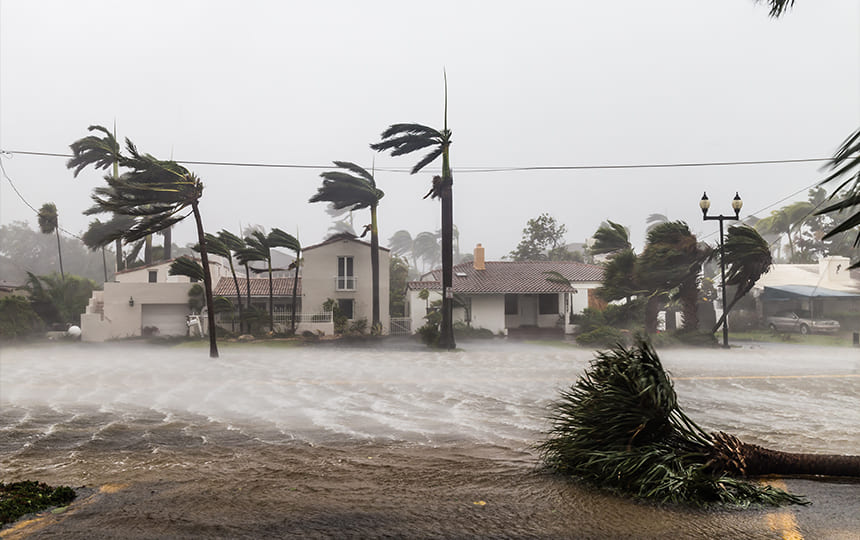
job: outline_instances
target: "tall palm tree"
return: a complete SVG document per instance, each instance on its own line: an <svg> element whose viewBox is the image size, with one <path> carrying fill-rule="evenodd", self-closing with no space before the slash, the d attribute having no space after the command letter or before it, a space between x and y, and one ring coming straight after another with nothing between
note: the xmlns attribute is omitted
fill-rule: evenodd
<svg viewBox="0 0 860 540"><path fill-rule="evenodd" d="M715 333L726 319L733 306L751 290L760 277L770 269L773 262L768 243L763 239L755 229L747 226L733 226L728 229L723 246L725 268L727 268L726 283L737 287L731 302L713 328ZM713 250L713 256L719 256L719 250Z"/></svg>
<svg viewBox="0 0 860 540"><path fill-rule="evenodd" d="M118 167L128 170L121 175L109 175L105 177L108 186L95 188L92 197L97 206L105 212L130 216L135 219L134 225L124 232L123 239L127 242L132 242L167 228L191 215L195 220L204 275L204 288L208 309L208 324L210 340L210 357L218 358L214 305L212 298L212 282L199 203L203 193L203 184L199 177L174 161L162 161L148 154L142 154L130 140L126 139L126 153L121 153L111 133L103 126L90 126L89 130L103 133L104 137L88 136L72 143L73 156L67 163L67 167L74 170L74 176L89 165L104 169L116 162Z"/></svg>
<svg viewBox="0 0 860 540"><path fill-rule="evenodd" d="M124 263L122 245L122 240L123 232L132 226L134 222L134 218L122 215L114 215L110 220L103 222L98 219L93 220L90 224L87 231L83 234L82 239L85 245L92 250L99 248L104 252L104 248L111 243L114 243L114 247L116 251L116 271L121 271L124 267Z"/></svg>
<svg viewBox="0 0 860 540"><path fill-rule="evenodd" d="M652 213L647 216L646 221L646 233L656 226L660 224L665 223L670 221L668 217L664 214L658 213Z"/></svg>
<svg viewBox="0 0 860 540"><path fill-rule="evenodd" d="M372 331L377 333L381 331L379 288L379 247L377 209L380 201L384 196L384 192L377 188L373 174L353 163L342 161L333 161L336 166L347 171L328 171L320 174L324 181L308 202L329 202L334 210L348 209L352 211L368 208L370 213L372 292Z"/></svg>
<svg viewBox="0 0 860 540"><path fill-rule="evenodd" d="M295 334L296 326L297 288L299 276L299 271L301 263L301 244L297 238L277 228L273 228L268 235L269 244L273 247L283 247L289 249L295 253L295 260L290 265L288 269L294 269L294 273L293 286L291 298L291 332Z"/></svg>
<svg viewBox="0 0 860 540"><path fill-rule="evenodd" d="M419 233L414 237L413 248L413 257L417 258L422 260L422 269L426 268L426 264L429 263L431 270L436 267L441 258L440 246L436 235L428 231Z"/></svg>
<svg viewBox="0 0 860 540"><path fill-rule="evenodd" d="M392 156L404 155L427 148L432 148L411 170L412 175L417 173L441 156L442 160L442 175L434 177L431 189L425 197L441 198L442 246L442 317L438 346L449 350L455 348L452 319L453 295L452 281L453 251L453 199L452 194L453 178L450 165L449 152L452 133L447 124L447 77L445 77L445 100L442 131L416 123L393 124L381 134L381 141L370 145L376 151L390 151Z"/></svg>
<svg viewBox="0 0 860 540"><path fill-rule="evenodd" d="M221 233L217 236L207 232L205 236L208 253L217 255L226 259L228 263L233 279L237 297L237 305L239 313L240 327L243 318L242 314L241 295L233 262L231 250L220 238ZM199 252L200 248L199 243L191 248ZM235 332L235 324L231 329Z"/></svg>
<svg viewBox="0 0 860 540"><path fill-rule="evenodd" d="M252 268L255 273L267 272L269 283L269 313L270 331L274 332L273 290L271 246L267 235L257 230L253 230L251 235L245 238L246 248L239 255L239 260L244 264L254 261L264 261L267 265L266 269L260 270Z"/></svg>
<svg viewBox="0 0 860 540"><path fill-rule="evenodd" d="M413 248L413 239L408 230L398 230L388 239L388 245L391 250L391 253L397 256L409 256L412 260L412 264L417 270L417 263Z"/></svg>
<svg viewBox="0 0 860 540"><path fill-rule="evenodd" d="M621 224L608 220L601 224L593 236L594 240L593 244L589 249L592 254L614 254L622 251L631 249L632 245L629 239L629 230Z"/></svg>
<svg viewBox="0 0 860 540"><path fill-rule="evenodd" d="M847 138L827 165L831 172L820 184L824 184L834 181L841 183L832 191L831 198L837 198L837 202L819 210L817 214L837 214L845 210L858 209L823 237L827 239L860 226L860 129L857 130ZM860 247L860 229L853 243L855 248ZM860 260L856 260L850 268L860 268Z"/></svg>
<svg viewBox="0 0 860 540"><path fill-rule="evenodd" d="M62 279L65 279L63 267L62 254L59 232L58 221L58 213L55 203L44 203L38 212L38 224L42 233L47 234L56 233L59 259L59 266Z"/></svg>
<svg viewBox="0 0 860 540"><path fill-rule="evenodd" d="M229 253L228 260L231 273L233 277L237 298L237 304L239 312L240 326L240 332L244 321L241 294L233 262L233 255L238 256L239 252L246 248L246 243L240 238L227 230L223 229L218 232L217 236L220 241L227 249ZM250 282L247 283L249 270L246 263L246 285L248 289L248 303L247 305L250 309Z"/></svg>

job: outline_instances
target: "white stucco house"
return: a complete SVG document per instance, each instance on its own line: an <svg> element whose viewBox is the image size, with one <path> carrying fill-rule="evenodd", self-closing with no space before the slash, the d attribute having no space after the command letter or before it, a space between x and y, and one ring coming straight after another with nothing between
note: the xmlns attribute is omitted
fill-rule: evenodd
<svg viewBox="0 0 860 540"><path fill-rule="evenodd" d="M81 319L82 341L96 342L147 335L169 336L186 335L188 331L187 319L190 314L188 293L193 284L189 278L182 276L169 276L168 271L173 259L117 272L113 282L105 282L103 290L94 292ZM214 282L230 272L222 258L210 255L210 271Z"/></svg>
<svg viewBox="0 0 860 540"><path fill-rule="evenodd" d="M486 328L493 332L506 334L527 328L557 328L561 331L571 332L568 315L581 312L585 307L596 307L601 303L593 291L601 285L604 270L598 265L564 261L484 261L484 248L479 243L474 252L474 261L453 266L453 290L457 303L465 304L454 308L454 321L466 322L475 328ZM417 281L407 283L407 308L413 332L425 323L424 317L433 301L441 299L441 270L434 270ZM572 286L549 281L545 272L557 272L569 280ZM419 297L422 290L428 290L429 298L425 300Z"/></svg>

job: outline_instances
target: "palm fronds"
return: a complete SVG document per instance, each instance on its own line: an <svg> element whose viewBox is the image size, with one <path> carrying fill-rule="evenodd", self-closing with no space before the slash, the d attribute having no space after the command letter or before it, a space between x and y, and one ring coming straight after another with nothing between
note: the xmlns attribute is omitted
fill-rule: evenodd
<svg viewBox="0 0 860 540"><path fill-rule="evenodd" d="M831 198L837 198L836 202L818 211L817 215L829 213L840 213L844 210L860 208L860 129L858 129L845 140L827 166L831 170L831 174L823 180L821 184L827 183L835 180L841 183L833 190ZM849 215L845 220L827 233L824 237L825 239L850 230L860 225L860 211L856 211L853 215ZM854 248L860 246L860 231L854 240ZM852 264L851 269L860 267L860 259Z"/></svg>
<svg viewBox="0 0 860 540"><path fill-rule="evenodd" d="M189 257L179 257L172 262L168 270L168 274L172 276L176 275L188 277L196 281L203 281L204 277L203 268L199 262Z"/></svg>
<svg viewBox="0 0 860 540"><path fill-rule="evenodd" d="M546 465L558 472L576 477L600 487L652 501L701 505L717 503L735 505L804 503L803 499L780 490L761 486L726 476L715 466L714 437L703 430L681 410L671 381L653 348L641 340L637 345L629 349L620 344L609 351L599 352L583 376L572 386L562 392L551 413L552 426L548 439L537 446Z"/></svg>

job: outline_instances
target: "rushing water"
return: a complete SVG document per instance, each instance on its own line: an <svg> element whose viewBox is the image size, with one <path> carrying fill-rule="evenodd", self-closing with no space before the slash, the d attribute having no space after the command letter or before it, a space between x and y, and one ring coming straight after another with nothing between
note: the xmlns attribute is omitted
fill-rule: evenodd
<svg viewBox="0 0 860 540"><path fill-rule="evenodd" d="M423 468L470 469L479 458L488 471L502 463L521 472L533 469L538 460L531 449L547 428L547 409L560 390L574 382L593 357L593 352L577 348L482 342L461 344L465 350L449 353L414 350L324 347L272 348L257 346L225 347L219 360L209 359L203 349L72 345L8 348L0 350L0 464L7 479L37 476L69 482L148 481L144 469L170 478L170 469L185 468L184 480L205 469L207 477L224 482L249 481L248 489L259 489L242 465L226 466L224 456L255 463L255 469L271 470L285 466L280 448L292 449L292 456L304 456L298 470L325 465L372 450L402 464L424 462ZM681 406L706 431L724 430L750 442L784 450L824 453L859 453L860 442L860 353L855 349L820 349L775 345L759 348L660 351L663 362L673 377ZM357 466L338 481L340 485L365 473ZM510 487L503 473L486 480ZM446 455L463 457L432 465L428 463Z"/></svg>

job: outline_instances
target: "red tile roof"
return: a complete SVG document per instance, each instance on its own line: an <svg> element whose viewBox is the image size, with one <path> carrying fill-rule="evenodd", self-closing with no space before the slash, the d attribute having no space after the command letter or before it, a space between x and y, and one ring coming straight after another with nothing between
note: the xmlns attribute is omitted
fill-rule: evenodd
<svg viewBox="0 0 860 540"><path fill-rule="evenodd" d="M272 280L273 296L284 297L292 297L293 278L274 277ZM229 297L236 295L235 285L232 277L221 277L217 284L213 290L213 295ZM250 278L251 297L264 297L268 298L269 292L269 284L268 277L262 278ZM246 294L246 283L247 279L243 277L237 277L240 291L243 298ZM297 294L301 296L301 277L299 277L297 289Z"/></svg>
<svg viewBox="0 0 860 540"><path fill-rule="evenodd" d="M455 292L474 294L519 293L523 294L536 293L571 292L571 288L565 285L549 282L544 272L556 271L572 282L575 288L577 282L600 282L603 278L603 268L597 265L564 261L528 261L524 262L490 261L485 263L486 270L475 270L471 262L453 266L453 287ZM409 282L406 287L411 290L424 289L441 289L441 270L435 270L423 277L422 281Z"/></svg>

